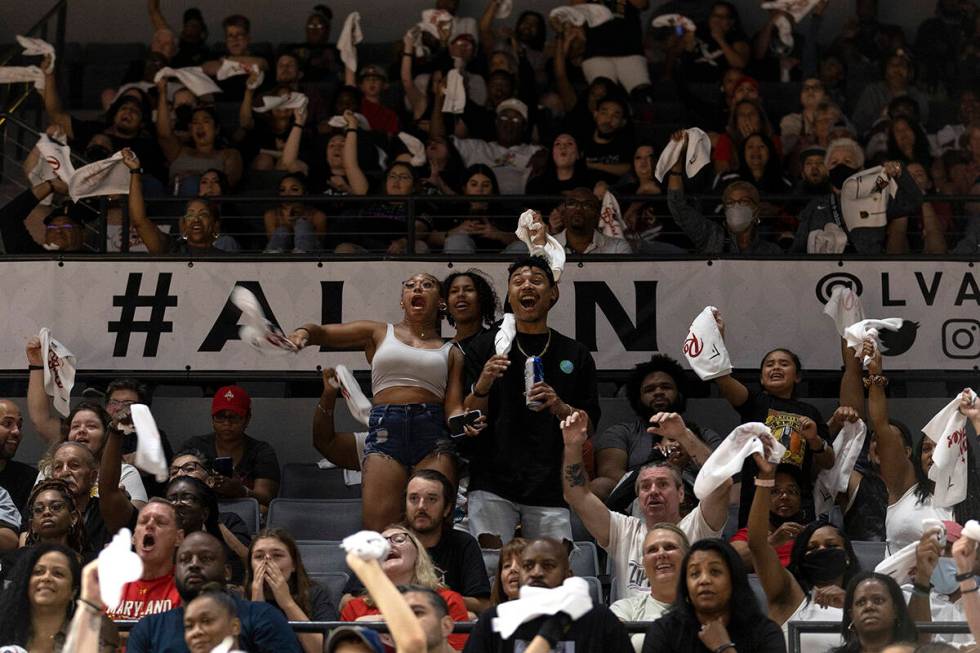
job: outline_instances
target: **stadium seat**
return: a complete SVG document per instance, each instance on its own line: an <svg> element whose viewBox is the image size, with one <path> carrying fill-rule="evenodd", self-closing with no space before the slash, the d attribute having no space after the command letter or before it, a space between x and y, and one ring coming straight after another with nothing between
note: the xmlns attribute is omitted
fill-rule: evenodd
<svg viewBox="0 0 980 653"><path fill-rule="evenodd" d="M274 499L270 505L268 515L268 527L286 528L297 540L340 540L362 528L361 499L333 500L285 499Z"/></svg>
<svg viewBox="0 0 980 653"><path fill-rule="evenodd" d="M878 541L852 541L852 545L856 555L860 563L862 570L871 571L887 556L886 547L886 543Z"/></svg>
<svg viewBox="0 0 980 653"><path fill-rule="evenodd" d="M722 532L721 539L728 542L738 529L739 504L733 504L729 505L727 519L725 526Z"/></svg>
<svg viewBox="0 0 980 653"><path fill-rule="evenodd" d="M283 498L332 499L355 499L361 497L361 485L347 486L344 480L343 470L339 468L321 469L315 464L293 463L284 465L282 472L282 478L279 496Z"/></svg>
<svg viewBox="0 0 980 653"><path fill-rule="evenodd" d="M575 511L570 509L569 511L570 515L571 529L574 542L590 541L594 541L594 539L585 526Z"/></svg>
<svg viewBox="0 0 980 653"><path fill-rule="evenodd" d="M491 580L491 584L493 583L493 579L499 564L500 553L500 549L482 549L482 553L488 576Z"/></svg>
<svg viewBox="0 0 980 653"><path fill-rule="evenodd" d="M145 43L133 42L116 43L106 42L93 42L82 45L81 60L87 64L122 64L128 67L132 62L143 59L147 49Z"/></svg>
<svg viewBox="0 0 980 653"><path fill-rule="evenodd" d="M338 573L351 573L346 563L346 552L340 545L340 541L307 541L299 540L296 545L307 573L311 575L315 574L320 575Z"/></svg>
<svg viewBox="0 0 980 653"><path fill-rule="evenodd" d="M599 605L599 604L606 605L605 598L604 600L601 581L596 576L583 576L582 578L588 583L591 597L594 604Z"/></svg>
<svg viewBox="0 0 980 653"><path fill-rule="evenodd" d="M597 550L596 546L593 542L585 541L576 541L570 554L569 561L572 574L578 576L599 576L599 567Z"/></svg>
<svg viewBox="0 0 980 653"><path fill-rule="evenodd" d="M220 512L228 512L237 514L245 523L253 535L260 530L260 508L258 502L255 498L248 497L244 498L223 500L219 501L219 508Z"/></svg>
<svg viewBox="0 0 980 653"><path fill-rule="evenodd" d="M350 576L346 573L340 572L331 572L329 573L320 573L316 574L308 573L310 580L324 588L327 592L330 599L339 614L341 599L344 593L344 589L349 581Z"/></svg>
<svg viewBox="0 0 980 653"><path fill-rule="evenodd" d="M767 614L768 612L768 601L758 575L753 573L748 575L749 584L759 603L762 611Z"/></svg>

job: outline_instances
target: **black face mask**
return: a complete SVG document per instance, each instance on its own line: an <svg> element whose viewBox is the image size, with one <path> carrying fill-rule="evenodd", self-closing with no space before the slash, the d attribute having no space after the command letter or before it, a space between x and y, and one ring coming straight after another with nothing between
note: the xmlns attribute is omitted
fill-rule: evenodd
<svg viewBox="0 0 980 653"><path fill-rule="evenodd" d="M834 188L841 189L844 183L848 178L857 173L859 169L853 168L845 164L838 164L829 170L829 179Z"/></svg>
<svg viewBox="0 0 980 653"><path fill-rule="evenodd" d="M839 548L826 548L807 553L803 558L800 564L800 570L805 577L814 583L823 583L831 581L843 576L848 568L848 558L846 550Z"/></svg>
<svg viewBox="0 0 980 653"><path fill-rule="evenodd" d="M87 161L92 162L105 159L111 156L111 153L109 149L99 145L91 145L84 151L84 157Z"/></svg>
<svg viewBox="0 0 980 653"><path fill-rule="evenodd" d="M192 118L194 108L190 105L181 105L175 108L176 128L181 131L186 131Z"/></svg>

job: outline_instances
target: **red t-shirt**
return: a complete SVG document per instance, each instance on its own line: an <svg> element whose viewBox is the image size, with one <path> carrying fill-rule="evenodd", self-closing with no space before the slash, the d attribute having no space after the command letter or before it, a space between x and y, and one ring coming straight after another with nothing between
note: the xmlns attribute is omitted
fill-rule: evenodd
<svg viewBox="0 0 980 653"><path fill-rule="evenodd" d="M131 582L124 585L122 598L119 604L115 609L107 611L108 616L114 620L120 620L139 619L147 615L158 614L180 606L181 600L177 590L173 573L153 579Z"/></svg>
<svg viewBox="0 0 980 653"><path fill-rule="evenodd" d="M783 567L788 567L790 562L793 545L795 540L790 540L790 541L780 546L775 548L777 554ZM747 528L741 528L733 535L730 541L748 541Z"/></svg>
<svg viewBox="0 0 980 653"><path fill-rule="evenodd" d="M439 595L445 600L449 609L449 616L456 622L469 622L469 615L462 597L458 592L444 588L437 590ZM351 622L368 615L377 615L381 612L375 607L369 607L363 597L357 597L350 600L341 611L339 620ZM465 645L469 635L463 634L450 634L447 639L450 645L456 650L461 651Z"/></svg>
<svg viewBox="0 0 980 653"><path fill-rule="evenodd" d="M379 104L364 98L361 105L361 112L367 120L372 130L382 131L395 136L399 131L399 123L397 114L393 111Z"/></svg>

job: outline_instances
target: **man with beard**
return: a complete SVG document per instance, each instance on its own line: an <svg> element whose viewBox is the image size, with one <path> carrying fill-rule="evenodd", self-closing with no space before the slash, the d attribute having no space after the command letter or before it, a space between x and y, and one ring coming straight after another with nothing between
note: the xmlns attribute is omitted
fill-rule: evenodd
<svg viewBox="0 0 980 653"><path fill-rule="evenodd" d="M194 532L185 537L177 551L175 570L176 586L183 606L199 595L205 585L214 584L224 587L227 581L228 571L224 550L217 539L205 532ZM252 602L231 595L237 607L237 616L241 622L240 647L252 653L300 653L299 643L281 612L266 602ZM161 613L147 616L140 620L131 632L127 645L127 653L189 653L184 638L184 607L178 607Z"/></svg>
<svg viewBox="0 0 980 653"><path fill-rule="evenodd" d="M562 229L555 236L556 240L564 246L568 254L631 254L632 250L625 239L607 236L598 230L602 202L588 188L582 187L566 192L564 202L553 212L549 219L554 229Z"/></svg>
<svg viewBox="0 0 980 653"><path fill-rule="evenodd" d="M452 483L438 470L418 469L410 477L406 488L405 523L424 545L436 566L443 572L443 584L462 595L467 609L477 615L490 606L490 588L485 565L479 545L475 538L467 533L453 528L452 516L455 506L456 490Z"/></svg>
<svg viewBox="0 0 980 653"><path fill-rule="evenodd" d="M795 193L807 195L827 195L831 190L826 162L826 150L818 146L811 146L801 151L799 158L801 169L801 177L795 188Z"/></svg>
<svg viewBox="0 0 980 653"><path fill-rule="evenodd" d="M600 179L612 184L630 171L634 145L634 136L629 120L629 105L619 94L610 94L599 101L593 114L596 126L592 133L578 140L582 145L581 154L588 168L596 173Z"/></svg>
<svg viewBox="0 0 980 653"><path fill-rule="evenodd" d="M108 611L108 616L114 620L140 619L147 615L165 612L181 604L174 576L174 555L184 536L183 530L178 527L175 509L168 501L154 497L139 511L133 539L135 549L143 564L143 571L140 579L124 585L121 599L118 605Z"/></svg>
<svg viewBox="0 0 980 653"><path fill-rule="evenodd" d="M22 414L18 406L9 399L0 399L0 487L6 489L17 508L22 513L25 509L37 476L37 469L31 466L13 459L18 449L22 435L23 419Z"/></svg>
<svg viewBox="0 0 980 653"><path fill-rule="evenodd" d="M550 537L572 541L569 513L561 493L560 473L562 442L559 421L580 408L591 425L597 424L600 416L594 361L585 346L547 327L548 314L560 296L550 264L541 257L520 258L509 267L508 304L515 317L516 333L508 356L494 354L497 328L475 338L466 347L465 386L460 377L451 381L469 389L465 402L467 410L480 409L489 420L485 428L468 442L471 475L468 494L470 530L485 548L499 548L512 538L519 523L524 537ZM543 379L526 389L525 372L531 358L539 358Z"/></svg>
<svg viewBox="0 0 980 653"><path fill-rule="evenodd" d="M525 650L536 637L543 637L552 645L549 650L572 651L579 653L632 653L633 649L626 631L612 612L603 604L594 604L592 609L574 621L564 612L551 616L538 617L520 625L511 637L504 639L493 629L493 622L497 616L497 607L483 613L471 633L464 653L512 653ZM520 585L549 589L559 587L571 574L567 550L563 543L550 538L532 540L523 551L521 557Z"/></svg>
<svg viewBox="0 0 980 653"><path fill-rule="evenodd" d="M663 460L666 455L683 472L693 472L690 482L692 486L698 469L723 438L709 428L690 438L686 430L677 446L662 446L664 438L647 432L650 418L656 413L673 412L683 415L686 409L685 382L684 369L672 357L657 353L647 362L636 365L626 384L626 396L637 418L609 427L598 436L595 443L596 477L590 483L592 491L601 499L606 500L627 473L635 470L654 459Z"/></svg>

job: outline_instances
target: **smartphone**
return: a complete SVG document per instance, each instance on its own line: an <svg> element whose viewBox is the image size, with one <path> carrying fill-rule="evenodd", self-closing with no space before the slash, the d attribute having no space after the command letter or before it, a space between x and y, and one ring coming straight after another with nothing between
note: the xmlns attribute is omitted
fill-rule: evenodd
<svg viewBox="0 0 980 653"><path fill-rule="evenodd" d="M678 24L674 26L674 28L676 36L681 38L684 34L685 29L682 25Z"/></svg>
<svg viewBox="0 0 980 653"><path fill-rule="evenodd" d="M473 410L460 415L450 417L448 421L449 425L450 436L456 438L465 436L465 426L472 426L482 415L481 410Z"/></svg>
<svg viewBox="0 0 980 653"><path fill-rule="evenodd" d="M233 462L231 457L215 457L213 469L217 473L226 477L231 477L233 474Z"/></svg>

